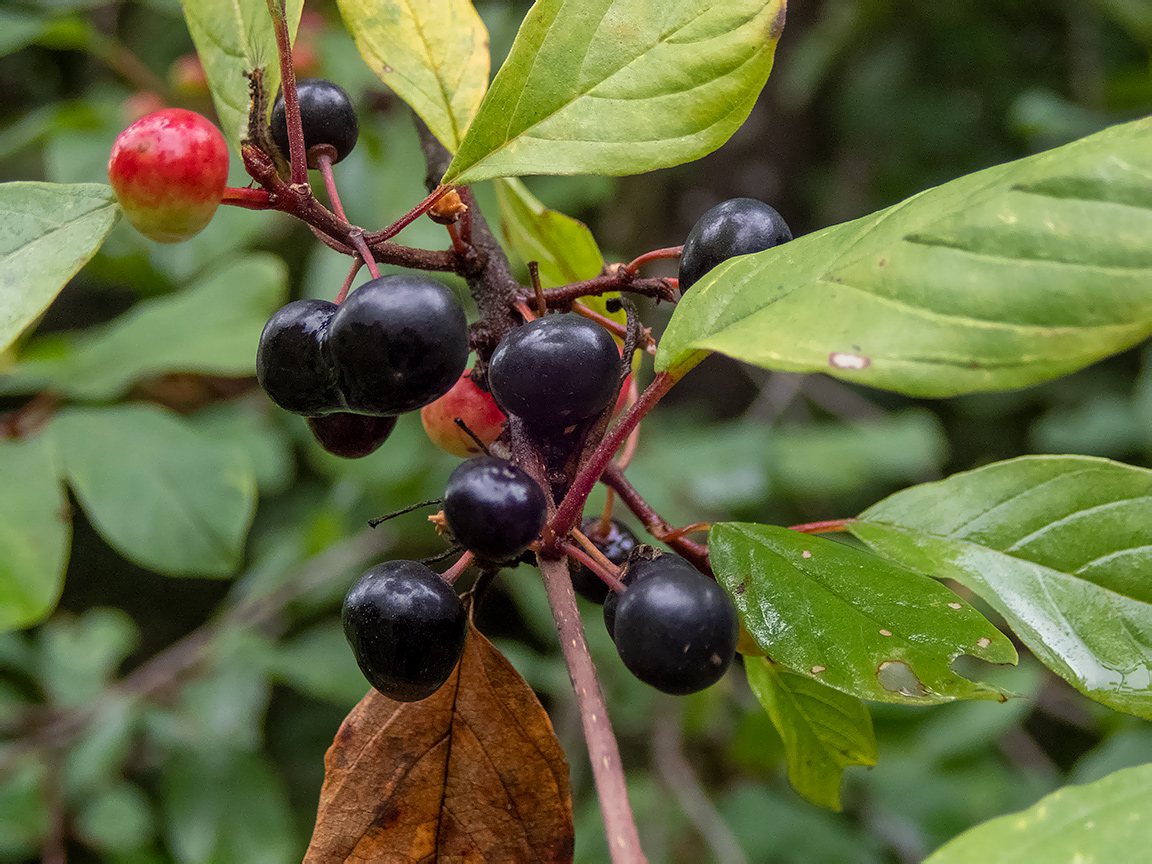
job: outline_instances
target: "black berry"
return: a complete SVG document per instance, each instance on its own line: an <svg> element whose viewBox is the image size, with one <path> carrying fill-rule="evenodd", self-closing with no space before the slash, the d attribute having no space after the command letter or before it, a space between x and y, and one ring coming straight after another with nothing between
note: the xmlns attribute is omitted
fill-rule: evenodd
<svg viewBox="0 0 1152 864"><path fill-rule="evenodd" d="M690 572L678 567L657 567L636 579L620 598L615 620L614 637L618 652L626 667L640 680L666 693L682 695L704 689L719 680L732 662L739 633L738 617L731 599L717 583L695 571Z"/></svg>
<svg viewBox="0 0 1152 864"><path fill-rule="evenodd" d="M748 198L736 198L721 203L706 212L692 228L684 244L679 265L679 288L682 294L707 272L729 258L762 251L792 240L792 234L784 219L774 208L757 200Z"/></svg>
<svg viewBox="0 0 1152 864"><path fill-rule="evenodd" d="M305 299L292 302L278 310L266 324L260 338L256 361L257 380L270 398L283 409L299 414L316 415L341 410L344 406L335 371L328 353L327 341L330 324L338 306L325 300Z"/></svg>
<svg viewBox="0 0 1152 864"><path fill-rule="evenodd" d="M632 585L635 581L652 573L670 570L677 570L692 574L699 575L697 570L685 559L681 556L666 552L653 559L640 558L634 561L627 567L620 578L622 583L627 587ZM614 625L621 595L614 591L609 591L603 602L603 616L606 630L614 640Z"/></svg>
<svg viewBox="0 0 1152 864"><path fill-rule="evenodd" d="M467 626L465 610L454 590L429 568L415 561L392 561L372 567L354 585L345 598L342 615L343 628L360 668L371 685L388 698L405 702L421 700L435 692L449 676L462 654Z"/></svg>
<svg viewBox="0 0 1152 864"><path fill-rule="evenodd" d="M358 136L358 119L350 98L345 90L333 82L318 78L309 78L297 81L297 90L300 106L302 128L309 167L318 168L312 149L318 145L330 145L335 151L334 163L342 160L354 149ZM289 153L285 100L281 93L274 102L270 120L270 126L273 139L286 158Z"/></svg>
<svg viewBox="0 0 1152 864"><path fill-rule="evenodd" d="M352 293L333 316L328 335L330 354L339 374L340 387L349 409L363 414L394 415L421 408L447 392L462 374L469 354L467 322L462 306L450 290L435 279L414 275L391 275L371 280Z"/></svg>
<svg viewBox="0 0 1152 864"><path fill-rule="evenodd" d="M306 417L306 422L315 439L328 452L343 458L362 458L374 452L390 435L397 422L395 417L383 417L353 414L345 412L337 412L326 415Z"/></svg>
<svg viewBox="0 0 1152 864"><path fill-rule="evenodd" d="M621 362L620 353L611 335L600 325L574 314L559 314L540 318L515 329L505 336L492 355L489 367L489 385L497 404L506 412L538 426L563 427L598 414L613 402L621 388Z"/></svg>
<svg viewBox="0 0 1152 864"><path fill-rule="evenodd" d="M615 518L611 519L607 535L599 535L600 517L594 516L583 520L581 530L606 557L614 564L621 565L625 563L631 550L637 543L637 539L629 527ZM569 569L573 585L577 593L594 603L603 604L610 591L607 584L584 565L574 561Z"/></svg>
<svg viewBox="0 0 1152 864"><path fill-rule="evenodd" d="M525 471L505 460L493 457L478 457L463 462L450 475L443 498L444 516L448 526L458 542L481 559L500 561L516 557L536 538L546 521L546 499L539 485Z"/></svg>

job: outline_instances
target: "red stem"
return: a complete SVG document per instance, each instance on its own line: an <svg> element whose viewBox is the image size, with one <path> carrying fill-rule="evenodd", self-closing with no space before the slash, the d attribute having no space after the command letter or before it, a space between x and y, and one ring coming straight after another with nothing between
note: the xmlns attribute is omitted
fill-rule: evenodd
<svg viewBox="0 0 1152 864"><path fill-rule="evenodd" d="M683 246L669 247L656 250L646 253L636 258L623 269L634 275L642 265L651 261L656 260L675 258L680 258Z"/></svg>
<svg viewBox="0 0 1152 864"><path fill-rule="evenodd" d="M843 518L845 519L828 520L789 526L789 530L797 531L802 533L813 534L838 532L847 531L847 525L856 521L854 518Z"/></svg>
<svg viewBox="0 0 1152 864"><path fill-rule="evenodd" d="M367 243L375 244L389 239L397 234L405 227L427 212L438 200L453 187L447 186L438 186L417 205L391 225L384 229L366 236Z"/></svg>
<svg viewBox="0 0 1152 864"><path fill-rule="evenodd" d="M359 253L360 258L364 261L373 279L380 278L380 273L377 264L371 251L367 244L361 231L358 228L349 234L349 240Z"/></svg>
<svg viewBox="0 0 1152 864"><path fill-rule="evenodd" d="M587 551L566 540L561 543L566 554L578 560L599 577L610 589L619 593L625 590L625 586L615 574L616 568L611 571L607 570L604 564Z"/></svg>
<svg viewBox="0 0 1152 864"><path fill-rule="evenodd" d="M550 560L538 555L538 562L543 578L562 650L578 704L613 864L643 864L646 860L643 854L635 821L628 798L622 763L603 695L589 651L565 559Z"/></svg>
<svg viewBox="0 0 1152 864"><path fill-rule="evenodd" d="M277 0L266 0L272 19L275 36L277 43L281 76L281 86L285 102L286 120L289 144L290 172L291 184L296 185L308 186L307 160L300 116L300 112L288 25L284 6Z"/></svg>
<svg viewBox="0 0 1152 864"><path fill-rule="evenodd" d="M610 430L592 455L581 467L551 522L551 527L557 537L565 537L580 519L586 499L616 452L637 424L676 382L677 378L668 372L659 372L632 407L627 410Z"/></svg>
<svg viewBox="0 0 1152 864"><path fill-rule="evenodd" d="M332 169L332 160L329 153L317 153L317 161L333 211L339 219L346 223L350 222L346 216L339 197Z"/></svg>
<svg viewBox="0 0 1152 864"><path fill-rule="evenodd" d="M461 556L448 570L441 574L441 578L449 585L453 585L458 578L467 568L472 562L474 557L472 552L466 551Z"/></svg>
<svg viewBox="0 0 1152 864"><path fill-rule="evenodd" d="M361 258L355 256L351 269L334 301L334 305L339 305L345 300L353 282L363 262Z"/></svg>
<svg viewBox="0 0 1152 864"><path fill-rule="evenodd" d="M712 573L708 556L708 546L689 540L676 532L669 523L652 508L626 479L621 468L615 464L611 464L604 470L601 481L618 495L620 499L641 521L652 535L668 545L702 572L708 574Z"/></svg>
<svg viewBox="0 0 1152 864"><path fill-rule="evenodd" d="M275 209L275 204L266 189L247 188L225 187L220 204L240 207L245 209L260 210Z"/></svg>

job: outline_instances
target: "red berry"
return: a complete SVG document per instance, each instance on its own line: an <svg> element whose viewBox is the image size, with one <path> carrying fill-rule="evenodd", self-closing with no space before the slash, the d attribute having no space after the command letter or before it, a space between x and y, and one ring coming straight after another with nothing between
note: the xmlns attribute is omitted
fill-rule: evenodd
<svg viewBox="0 0 1152 864"><path fill-rule="evenodd" d="M447 393L421 409L421 421L428 436L435 444L451 454L461 457L479 456L483 451L454 420L459 417L485 445L491 445L499 436L506 420L505 414L497 407L491 394L480 389L471 379L471 370L466 370Z"/></svg>
<svg viewBox="0 0 1152 864"><path fill-rule="evenodd" d="M114 143L108 165L110 182L129 221L145 236L162 243L182 242L197 234L207 225L220 203L228 173L228 148L221 132L203 116L184 109L168 108L143 117L123 131Z"/></svg>

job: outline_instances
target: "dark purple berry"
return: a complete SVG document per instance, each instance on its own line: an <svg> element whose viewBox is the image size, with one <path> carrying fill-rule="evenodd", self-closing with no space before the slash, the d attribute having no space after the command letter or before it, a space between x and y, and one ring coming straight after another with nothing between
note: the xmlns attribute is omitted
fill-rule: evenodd
<svg viewBox="0 0 1152 864"><path fill-rule="evenodd" d="M318 78L310 78L297 81L297 90L300 106L302 129L309 167L317 169L318 165L311 150L318 145L330 145L336 152L333 163L342 161L353 149L358 139L358 119L350 98L345 90L333 82ZM285 102L282 93L274 102L270 120L270 127L273 139L285 157L289 155L289 148Z"/></svg>
<svg viewBox="0 0 1152 864"><path fill-rule="evenodd" d="M574 314L558 314L543 317L516 328L504 337L492 355L489 367L489 386L497 404L506 412L540 427L561 428L599 414L615 400L621 386L621 364L620 353L611 335L600 325Z"/></svg>
<svg viewBox="0 0 1152 864"><path fill-rule="evenodd" d="M330 324L338 307L330 302L314 299L304 299L289 303L276 312L265 326L260 338L256 361L257 380L272 401L287 411L307 415L317 415L342 410L344 405L339 389L335 370L328 354L327 341Z"/></svg>
<svg viewBox="0 0 1152 864"><path fill-rule="evenodd" d="M383 417L338 412L327 415L306 417L306 422L316 441L329 453L344 458L363 458L378 449L391 433L397 422L396 417Z"/></svg>
<svg viewBox="0 0 1152 864"><path fill-rule="evenodd" d="M581 530L593 543L613 564L620 565L624 564L630 552L637 543L637 539L629 527L615 518L610 520L607 536L599 535L600 517L594 516L583 520ZM607 584L594 573L581 563L573 561L569 567L574 590L584 598L596 604L603 604L609 592Z"/></svg>
<svg viewBox="0 0 1152 864"><path fill-rule="evenodd" d="M706 212L692 228L684 244L679 265L679 288L682 293L686 291L706 273L724 261L736 256L759 252L792 240L792 233L782 217L774 208L757 200L748 198L736 198L721 203Z"/></svg>
<svg viewBox="0 0 1152 864"><path fill-rule="evenodd" d="M525 471L505 460L493 457L477 457L461 463L450 475L443 498L444 517L450 530L458 542L481 559L501 561L517 557L538 535L546 521L547 503L541 487Z"/></svg>
<svg viewBox="0 0 1152 864"><path fill-rule="evenodd" d="M451 291L437 280L417 275L391 275L371 280L350 294L332 318L328 339L330 354L338 372L341 390L350 410L364 414L395 415L417 409L448 392L464 370L469 354L467 320L462 306Z"/></svg>
<svg viewBox="0 0 1152 864"><path fill-rule="evenodd" d="M666 693L681 695L695 692L718 682L733 660L739 632L738 616L730 597L716 582L692 569L673 565L662 557L652 562L621 595L615 615L613 635L617 650L626 667L640 680Z"/></svg>
<svg viewBox="0 0 1152 864"><path fill-rule="evenodd" d="M673 553L665 552L654 559L641 558L634 561L625 569L620 579L626 587L631 586L636 580L654 572L665 570L678 570L698 574L697 570L684 558ZM603 603L603 616L606 629L610 637L614 638L614 628L617 611L621 595L614 591L609 591Z"/></svg>
<svg viewBox="0 0 1152 864"><path fill-rule="evenodd" d="M467 625L465 609L453 589L428 567L417 562L400 560L380 564L367 571L346 595L342 613L343 628L360 668L371 685L387 697L402 702L418 701L434 693L449 676L460 658L464 647Z"/></svg>

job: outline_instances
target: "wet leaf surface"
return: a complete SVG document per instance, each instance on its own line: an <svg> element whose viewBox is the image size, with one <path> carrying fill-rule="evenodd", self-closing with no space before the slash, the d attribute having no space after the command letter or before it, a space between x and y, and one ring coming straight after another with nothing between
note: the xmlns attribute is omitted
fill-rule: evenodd
<svg viewBox="0 0 1152 864"><path fill-rule="evenodd" d="M718 580L731 594L746 629L774 662L843 692L868 700L925 705L964 699L1005 699L1003 692L993 686L965 679L951 668L951 662L960 655L970 655L992 663L1016 663L1016 653L1009 640L958 595L936 581L859 549L780 527L742 523L716 523L709 533L710 558Z"/></svg>
<svg viewBox="0 0 1152 864"><path fill-rule="evenodd" d="M372 861L566 862L572 860L573 826L567 763L548 716L531 690L504 657L470 624L464 655L450 678L435 694L419 702L403 703L390 700L372 688L344 721L325 758L325 777L314 831L305 864Z"/></svg>

